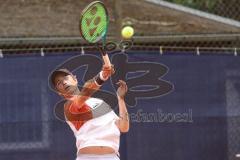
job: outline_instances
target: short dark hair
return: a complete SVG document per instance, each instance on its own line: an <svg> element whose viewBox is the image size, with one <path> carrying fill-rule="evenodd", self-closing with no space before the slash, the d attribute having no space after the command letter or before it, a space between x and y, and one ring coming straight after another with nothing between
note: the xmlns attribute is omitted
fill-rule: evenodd
<svg viewBox="0 0 240 160"><path fill-rule="evenodd" d="M69 70L65 69L58 69L54 71L53 71L50 76L50 80L51 86L55 89L56 89L55 84L55 78L59 75L67 76L68 75L72 75L72 74Z"/></svg>

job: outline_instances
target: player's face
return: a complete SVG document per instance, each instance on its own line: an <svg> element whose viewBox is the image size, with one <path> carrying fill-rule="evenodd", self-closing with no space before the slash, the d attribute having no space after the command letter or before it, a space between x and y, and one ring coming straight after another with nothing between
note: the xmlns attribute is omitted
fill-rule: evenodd
<svg viewBox="0 0 240 160"><path fill-rule="evenodd" d="M71 75L58 75L57 77L56 75L55 82L55 86L57 90L57 91L63 95L73 95L75 92L77 88L78 90L78 82L75 76Z"/></svg>

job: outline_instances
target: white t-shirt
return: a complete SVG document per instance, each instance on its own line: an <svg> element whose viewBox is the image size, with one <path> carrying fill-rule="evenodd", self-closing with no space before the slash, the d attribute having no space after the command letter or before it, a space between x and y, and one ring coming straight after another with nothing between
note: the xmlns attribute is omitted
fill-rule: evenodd
<svg viewBox="0 0 240 160"><path fill-rule="evenodd" d="M77 151L85 147L92 146L105 146L110 147L114 149L116 153L118 153L120 140L120 133L119 128L116 126L115 121L120 118L116 115L114 111L110 111L110 112L96 118L91 119L87 121L83 124L79 130L77 130L71 121L66 121L72 130L74 134L76 139L76 143ZM105 102L103 100L95 98L90 98L85 102L90 108L94 109L97 105L101 105Z"/></svg>

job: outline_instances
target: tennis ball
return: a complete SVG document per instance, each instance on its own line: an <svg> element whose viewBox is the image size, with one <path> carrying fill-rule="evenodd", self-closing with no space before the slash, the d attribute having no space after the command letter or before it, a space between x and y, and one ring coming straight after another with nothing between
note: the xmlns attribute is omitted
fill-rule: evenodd
<svg viewBox="0 0 240 160"><path fill-rule="evenodd" d="M134 29L130 26L126 26L122 29L121 33L122 37L126 39L128 39L132 38L132 37L134 33Z"/></svg>

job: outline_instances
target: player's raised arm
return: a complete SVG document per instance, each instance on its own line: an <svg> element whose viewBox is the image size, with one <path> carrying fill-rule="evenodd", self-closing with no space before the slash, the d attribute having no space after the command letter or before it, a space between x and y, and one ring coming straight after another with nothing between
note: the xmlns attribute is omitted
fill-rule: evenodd
<svg viewBox="0 0 240 160"><path fill-rule="evenodd" d="M105 81L107 81L109 77L113 74L114 74L114 70L113 65L112 65L108 56L105 52L105 51L101 49L100 52L101 52L104 63L104 64L101 71L94 77L86 82L84 85L82 90L81 90L76 102L79 104L77 106L81 107L83 103L99 89Z"/></svg>
<svg viewBox="0 0 240 160"><path fill-rule="evenodd" d="M76 76L74 76L71 72L66 69L59 69L53 72L51 76L51 80L54 87L58 94L62 96L66 99L71 101L79 108L81 108L85 101L95 93L102 86L105 81L107 81L110 76L114 73L114 69L110 62L109 58L107 54L102 54L104 63L102 68L100 72L95 76L84 84L81 90L78 89L78 82Z"/></svg>
<svg viewBox="0 0 240 160"><path fill-rule="evenodd" d="M129 130L129 118L127 109L124 98L125 98L125 96L127 92L128 88L126 84L127 83L121 80L120 79L118 83L116 83L120 86L119 87L117 91L117 95L119 108L119 118L116 122L116 124L121 132L128 132Z"/></svg>

